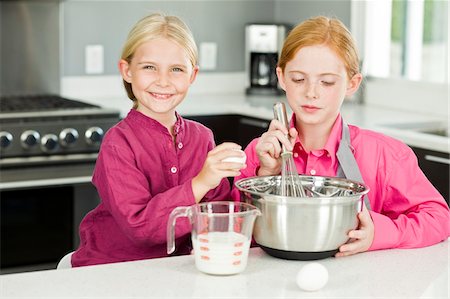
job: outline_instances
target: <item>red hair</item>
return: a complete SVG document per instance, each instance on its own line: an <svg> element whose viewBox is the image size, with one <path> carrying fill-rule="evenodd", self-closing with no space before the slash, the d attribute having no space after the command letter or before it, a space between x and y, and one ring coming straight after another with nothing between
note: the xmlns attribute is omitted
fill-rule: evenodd
<svg viewBox="0 0 450 299"><path fill-rule="evenodd" d="M342 60L345 66L349 78L352 78L355 74L359 73L359 57L355 42L350 32L344 24L338 19L321 16L309 19L301 23L291 30L284 42L280 56L278 66L284 71L287 63L294 58L295 54L303 47L318 45L325 45L331 48Z"/></svg>

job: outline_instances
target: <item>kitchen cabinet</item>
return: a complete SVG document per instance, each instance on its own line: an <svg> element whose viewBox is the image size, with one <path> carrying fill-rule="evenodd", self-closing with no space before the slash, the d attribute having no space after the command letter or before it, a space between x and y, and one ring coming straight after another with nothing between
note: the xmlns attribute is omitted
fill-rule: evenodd
<svg viewBox="0 0 450 299"><path fill-rule="evenodd" d="M424 173L431 182L436 188L443 196L449 206L449 188L450 154L446 153L429 150L415 147L411 147L415 153L418 159L419 165Z"/></svg>
<svg viewBox="0 0 450 299"><path fill-rule="evenodd" d="M237 142L237 124L239 120L239 115L195 115L191 116L185 116L185 118L193 120L198 122L204 125L209 128L213 131L216 144L222 143L226 141L230 141Z"/></svg>
<svg viewBox="0 0 450 299"><path fill-rule="evenodd" d="M238 129L238 143L245 148L253 139L260 136L267 131L270 123L270 120L256 118L250 117L242 116L239 118Z"/></svg>
<svg viewBox="0 0 450 299"><path fill-rule="evenodd" d="M252 117L250 117L234 114L228 115L216 115L186 116L187 119L196 120L212 130L215 136L216 145L228 141L239 143L244 148L256 137L260 137L262 133L266 132L269 126L270 120L268 120Z"/></svg>

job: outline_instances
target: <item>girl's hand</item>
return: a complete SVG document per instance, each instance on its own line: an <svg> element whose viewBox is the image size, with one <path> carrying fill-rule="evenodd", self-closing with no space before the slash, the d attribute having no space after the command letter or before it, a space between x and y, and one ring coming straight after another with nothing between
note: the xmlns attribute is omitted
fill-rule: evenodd
<svg viewBox="0 0 450 299"><path fill-rule="evenodd" d="M288 151L292 151L295 140L298 134L295 128L289 129L290 139L286 137L288 130L280 121L274 119L271 122L268 131L262 134L255 148L257 154L260 162L260 167L257 175L261 176L264 175L276 175L280 173L281 169L281 160L279 159L282 152L282 143Z"/></svg>
<svg viewBox="0 0 450 299"><path fill-rule="evenodd" d="M245 163L222 161L226 158L233 157L240 158L245 157L245 153L241 150L241 146L235 143L225 142L216 147L209 152L201 170L197 176L192 179L192 189L197 202L201 200L208 191L218 186L223 178L228 177L232 177L240 175L240 170L246 167Z"/></svg>
<svg viewBox="0 0 450 299"><path fill-rule="evenodd" d="M335 256L338 257L347 256L366 251L369 249L373 241L374 235L374 225L372 220L370 214L365 205L363 207L363 211L358 214L358 218L360 222L358 229L350 231L347 235L351 238L350 242L340 246L339 251Z"/></svg>

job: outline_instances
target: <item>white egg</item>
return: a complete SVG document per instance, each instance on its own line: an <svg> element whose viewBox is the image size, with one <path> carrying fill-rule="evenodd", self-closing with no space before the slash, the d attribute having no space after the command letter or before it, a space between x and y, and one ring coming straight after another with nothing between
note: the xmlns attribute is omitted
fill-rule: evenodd
<svg viewBox="0 0 450 299"><path fill-rule="evenodd" d="M244 152L244 156L231 156L226 158L222 160L222 162L226 162L239 163L245 164L246 160L246 157L245 152L241 151L243 154Z"/></svg>
<svg viewBox="0 0 450 299"><path fill-rule="evenodd" d="M302 290L309 291L315 291L319 290L325 286L328 281L328 277L329 277L327 269L321 264L316 262L311 262L302 267L297 274L296 281L298 285Z"/></svg>

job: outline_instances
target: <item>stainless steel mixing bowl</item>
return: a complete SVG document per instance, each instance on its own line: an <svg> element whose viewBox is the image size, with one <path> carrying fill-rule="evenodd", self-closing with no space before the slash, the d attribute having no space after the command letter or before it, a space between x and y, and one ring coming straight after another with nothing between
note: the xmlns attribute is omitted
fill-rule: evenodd
<svg viewBox="0 0 450 299"><path fill-rule="evenodd" d="M241 200L251 204L259 208L262 214L255 222L254 231L255 241L269 254L278 257L287 259L308 260L325 258L334 255L340 246L348 241L347 233L358 226L357 214L362 210L363 196L370 191L368 187L361 183L341 178L314 176L300 176L301 183L306 192L306 197L291 197L281 196L281 176L262 176L242 179L235 183L241 194Z"/></svg>

